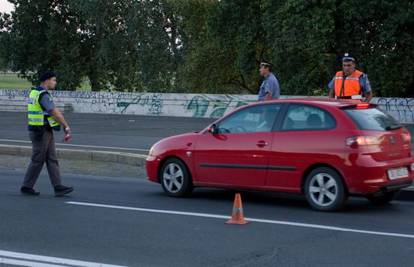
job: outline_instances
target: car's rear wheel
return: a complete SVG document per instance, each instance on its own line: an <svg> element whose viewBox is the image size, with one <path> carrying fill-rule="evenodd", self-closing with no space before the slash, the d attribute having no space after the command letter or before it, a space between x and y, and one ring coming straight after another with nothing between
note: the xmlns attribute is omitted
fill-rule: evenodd
<svg viewBox="0 0 414 267"><path fill-rule="evenodd" d="M180 197L188 195L192 192L192 185L191 176L185 164L180 160L176 158L171 158L166 161L163 165L160 172L160 182L166 194L170 196Z"/></svg>
<svg viewBox="0 0 414 267"><path fill-rule="evenodd" d="M395 191L393 192L388 192L378 196L367 196L367 199L372 203L375 205L385 205L389 203L394 200L394 198L398 195L399 191Z"/></svg>
<svg viewBox="0 0 414 267"><path fill-rule="evenodd" d="M307 200L313 209L324 211L333 211L341 209L344 205L347 199L347 192L344 184L341 178L338 173L334 170L330 168L325 167L315 168L307 177L304 187L304 190Z"/></svg>

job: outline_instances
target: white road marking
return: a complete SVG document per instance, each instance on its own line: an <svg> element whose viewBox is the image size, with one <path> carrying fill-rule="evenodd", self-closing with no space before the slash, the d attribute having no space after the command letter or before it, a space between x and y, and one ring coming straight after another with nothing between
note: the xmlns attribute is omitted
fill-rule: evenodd
<svg viewBox="0 0 414 267"><path fill-rule="evenodd" d="M1 258L0 256L0 266L2 266L2 264L7 264L7 266L11 265L13 266L17 266L36 267L65 267L65 265L49 264L48 263L34 262L30 261L22 260L7 258Z"/></svg>
<svg viewBox="0 0 414 267"><path fill-rule="evenodd" d="M126 266L106 264L84 261L70 259L45 256L31 254L0 250L0 264L3 263L11 264L19 266L38 266L42 267L61 266L66 266L68 265L76 267L124 267Z"/></svg>
<svg viewBox="0 0 414 267"><path fill-rule="evenodd" d="M14 266L39 267L64 267L64 265L51 264L36 262L27 261L23 260L12 259L8 258L4 258L0 257L0 267L2 264L6 264Z"/></svg>
<svg viewBox="0 0 414 267"><path fill-rule="evenodd" d="M61 143L56 143L56 145L63 146L74 147L93 148L110 149L117 150L136 151L140 151L147 152L150 150L148 149L140 149L134 148L116 147L104 146L84 145L71 144ZM9 142L20 143L31 144L31 141L23 140L4 139L0 139L0 142Z"/></svg>
<svg viewBox="0 0 414 267"><path fill-rule="evenodd" d="M292 226L335 231L355 233L374 235L381 236L395 237L406 238L414 239L414 235L410 234L406 234L389 232L374 231L357 229L315 224L305 223L286 221L263 219L255 218L246 218L247 221L271 224ZM229 219L231 217L229 216L205 213L188 212L169 210L153 209L133 207L101 204L84 202L77 202L71 201L66 203L71 205L86 206L94 207L115 209L146 212L152 213L165 214L187 216L199 217L208 218L225 219Z"/></svg>

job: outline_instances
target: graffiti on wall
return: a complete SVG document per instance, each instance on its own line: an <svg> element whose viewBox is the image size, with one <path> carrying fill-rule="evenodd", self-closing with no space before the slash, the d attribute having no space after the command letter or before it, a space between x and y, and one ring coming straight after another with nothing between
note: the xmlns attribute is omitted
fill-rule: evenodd
<svg viewBox="0 0 414 267"><path fill-rule="evenodd" d="M156 115L160 115L162 113L163 105L163 101L162 94L160 93L155 93L153 94L140 94L131 100L123 98L118 98L117 103L117 107L120 108L120 113L123 114L129 109L127 108L133 108L134 105L139 105L145 107L147 107L148 114Z"/></svg>
<svg viewBox="0 0 414 267"><path fill-rule="evenodd" d="M192 112L191 117L198 117L219 118L223 116L227 112L234 109L247 104L253 100L243 100L237 97L229 95L211 96L213 95L194 95L185 105L186 110Z"/></svg>
<svg viewBox="0 0 414 267"><path fill-rule="evenodd" d="M142 115L159 115L207 118L218 118L233 110L256 100L256 96L252 95L222 95L200 94L172 94L150 93L103 92L62 91L53 91L52 94L59 106L71 107L67 109L79 113L131 114ZM374 98L373 102L379 105L380 108L403 123L414 123L414 98ZM0 90L0 110L10 110L21 111L25 109L29 93L29 90L12 90Z"/></svg>
<svg viewBox="0 0 414 267"><path fill-rule="evenodd" d="M7 89L3 89L5 90L0 90L0 98L4 99L13 100L20 97L27 98L28 98L29 94L29 91L27 90L23 90Z"/></svg>
<svg viewBox="0 0 414 267"><path fill-rule="evenodd" d="M162 113L163 103L163 95L159 93L152 94L138 93L140 94L129 93L107 92L94 92L72 91L53 91L52 94L56 102L60 103L63 105L72 105L75 112L102 113L116 113L123 114L128 112L134 114L134 106L137 105L143 107L145 114L155 115L159 115ZM0 100L7 100L11 104L20 105L27 100L29 94L29 90L0 90ZM144 111L140 110L140 114Z"/></svg>
<svg viewBox="0 0 414 267"><path fill-rule="evenodd" d="M379 105L381 109L385 111L399 121L403 123L413 123L414 121L414 98L377 98L376 101L377 105Z"/></svg>

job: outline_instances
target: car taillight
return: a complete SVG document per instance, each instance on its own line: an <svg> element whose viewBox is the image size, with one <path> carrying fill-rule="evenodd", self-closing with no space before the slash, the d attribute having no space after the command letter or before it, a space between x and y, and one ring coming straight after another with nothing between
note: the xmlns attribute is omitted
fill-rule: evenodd
<svg viewBox="0 0 414 267"><path fill-rule="evenodd" d="M405 145L406 144L410 144L411 142L411 136L410 131L409 133L406 129L402 134L402 139Z"/></svg>
<svg viewBox="0 0 414 267"><path fill-rule="evenodd" d="M380 145L381 141L381 139L377 137L373 136L356 136L348 138L347 137L346 144L346 145L354 148L360 146L361 146Z"/></svg>
<svg viewBox="0 0 414 267"><path fill-rule="evenodd" d="M367 109L371 106L370 105L369 103L360 103L356 105L356 109L359 109L357 110L362 109Z"/></svg>

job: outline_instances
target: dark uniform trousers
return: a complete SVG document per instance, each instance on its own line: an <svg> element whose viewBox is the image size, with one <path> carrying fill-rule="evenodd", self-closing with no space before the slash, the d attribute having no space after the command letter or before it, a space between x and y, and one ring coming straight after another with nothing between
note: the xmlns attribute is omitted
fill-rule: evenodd
<svg viewBox="0 0 414 267"><path fill-rule="evenodd" d="M57 158L54 138L52 129L45 129L41 131L29 131L30 138L32 142L32 155L30 164L28 168L24 179L23 186L33 188L43 167L44 163L46 163L47 168L50 180L53 186L61 185L61 179L58 160Z"/></svg>

